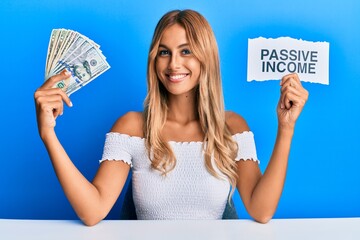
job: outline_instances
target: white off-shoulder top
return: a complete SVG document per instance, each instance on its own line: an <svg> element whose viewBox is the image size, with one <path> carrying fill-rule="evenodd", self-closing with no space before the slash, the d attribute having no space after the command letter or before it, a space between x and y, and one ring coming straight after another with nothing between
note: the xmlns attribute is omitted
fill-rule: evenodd
<svg viewBox="0 0 360 240"><path fill-rule="evenodd" d="M112 132L106 134L105 144L102 158L100 162L108 160L112 160L123 161L131 166L133 171L132 180L134 205L138 219L221 219L226 205L230 189L230 183L226 178L222 179L217 178L210 174L206 168L203 153L202 142L179 142L169 141L176 158L176 167L165 176L159 171L152 168L145 146L145 139L118 133ZM238 143L238 152L235 161L242 160L251 160L259 163L256 152L254 137L252 132L249 131L233 135L233 139Z"/></svg>

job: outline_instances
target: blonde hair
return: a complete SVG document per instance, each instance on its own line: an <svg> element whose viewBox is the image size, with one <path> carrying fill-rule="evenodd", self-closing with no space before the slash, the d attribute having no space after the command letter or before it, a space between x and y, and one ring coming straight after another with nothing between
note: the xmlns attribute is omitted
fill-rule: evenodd
<svg viewBox="0 0 360 240"><path fill-rule="evenodd" d="M237 176L235 159L238 145L233 140L225 121L225 113L221 82L218 49L215 37L209 24L203 16L192 10L175 10L167 13L161 18L156 27L149 51L147 72L148 92L144 105L144 133L147 151L152 163L152 167L160 171L165 174L172 170L176 164L176 159L170 145L166 142L161 134L161 131L167 119L167 92L157 76L155 66L158 49L163 32L169 27L177 23L185 29L191 51L200 63L200 69L199 84L196 90L196 98L197 110L204 137L203 147L206 167L212 175L219 178L223 177L227 177L232 187L231 195L236 185ZM214 168L214 163L221 173Z"/></svg>

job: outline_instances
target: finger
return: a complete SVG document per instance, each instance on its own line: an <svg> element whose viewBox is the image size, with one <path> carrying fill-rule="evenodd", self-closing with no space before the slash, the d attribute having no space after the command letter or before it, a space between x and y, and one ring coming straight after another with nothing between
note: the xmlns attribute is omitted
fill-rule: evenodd
<svg viewBox="0 0 360 240"><path fill-rule="evenodd" d="M288 82L282 86L281 89L281 93L283 94L287 94L285 93L290 92L296 95L297 96L302 98L306 102L308 98L309 93L308 92L302 85L295 85L294 87L292 82L291 84Z"/></svg>
<svg viewBox="0 0 360 240"><path fill-rule="evenodd" d="M280 92L281 90L281 94L279 102L280 108L282 109L286 108L288 110L294 107L302 109L302 108L307 100L309 95L307 90L303 87L299 78L297 74L295 73L293 74L289 74L283 77L280 83L281 87Z"/></svg>
<svg viewBox="0 0 360 240"><path fill-rule="evenodd" d="M280 98L282 103L285 104L284 99L289 92L293 93L297 95L301 93L300 92L299 89L298 89L290 84L292 83L288 81L282 86L281 87L280 92L281 90L281 94Z"/></svg>
<svg viewBox="0 0 360 240"><path fill-rule="evenodd" d="M282 108L287 107L287 109L289 105L292 105L291 99L285 99L290 95L288 94L292 94L296 96L302 95L298 88L297 90L294 86L293 88L288 82L286 85L282 86L281 90L280 103L280 107Z"/></svg>
<svg viewBox="0 0 360 240"><path fill-rule="evenodd" d="M34 97L37 102L39 97L48 96L57 95L61 97L64 102L70 107L74 106L73 105L70 99L66 93L60 89L58 88L52 88L48 89L39 89L35 92Z"/></svg>
<svg viewBox="0 0 360 240"><path fill-rule="evenodd" d="M71 72L70 72L65 69L62 72L49 78L40 88L41 89L51 88L55 85L54 84L62 80L64 80L70 77L71 76Z"/></svg>
<svg viewBox="0 0 360 240"><path fill-rule="evenodd" d="M302 86L301 82L295 80L291 78L286 80L281 87L281 93L286 92L288 90L292 89L296 89L298 90L297 94L299 94L308 95L308 91Z"/></svg>
<svg viewBox="0 0 360 240"><path fill-rule="evenodd" d="M308 95L308 91L303 87L301 82L297 74L289 74L291 75L286 75L282 80L281 86L284 87L288 86L293 87L300 90L301 93ZM282 90L283 92L283 89Z"/></svg>
<svg viewBox="0 0 360 240"><path fill-rule="evenodd" d="M63 104L58 102L58 101L54 102L49 102L49 105L53 106L52 110L54 118L56 119L59 116L63 115Z"/></svg>
<svg viewBox="0 0 360 240"><path fill-rule="evenodd" d="M62 115L63 111L63 105L61 101L48 101L50 102L43 103L40 105L38 114L42 113L41 115L47 116L51 116L55 118L55 119L60 115Z"/></svg>
<svg viewBox="0 0 360 240"><path fill-rule="evenodd" d="M293 105L294 95L291 93L287 93L286 95L285 93L284 101L284 105L286 109L290 109Z"/></svg>
<svg viewBox="0 0 360 240"><path fill-rule="evenodd" d="M284 94L283 95L281 101L283 108L289 109L294 106L298 107L302 107L304 106L308 96L302 93L298 92L293 92L289 91Z"/></svg>
<svg viewBox="0 0 360 240"><path fill-rule="evenodd" d="M296 95L290 92L288 92L286 93L281 95L281 97L279 101L280 107L282 109L289 109L293 106L294 102L293 102L296 96Z"/></svg>
<svg viewBox="0 0 360 240"><path fill-rule="evenodd" d="M49 96L43 96L39 97L37 102L38 106L38 109L43 111L46 112L50 111L50 110L54 113L54 117L58 115L62 115L63 111L63 104L61 96L57 95L53 95Z"/></svg>
<svg viewBox="0 0 360 240"><path fill-rule="evenodd" d="M299 88L301 84L300 84L293 78L287 78L285 79L284 79L281 85L282 89L283 89L290 86L290 87Z"/></svg>
<svg viewBox="0 0 360 240"><path fill-rule="evenodd" d="M300 86L298 86L291 82L286 82L280 89L281 93L285 93L289 91L292 92L300 94L304 92L304 88Z"/></svg>
<svg viewBox="0 0 360 240"><path fill-rule="evenodd" d="M280 84L281 85L282 85L288 81L289 81L289 80L300 84L301 86L301 83L300 78L299 78L297 73L293 73L291 74L286 75L281 79Z"/></svg>

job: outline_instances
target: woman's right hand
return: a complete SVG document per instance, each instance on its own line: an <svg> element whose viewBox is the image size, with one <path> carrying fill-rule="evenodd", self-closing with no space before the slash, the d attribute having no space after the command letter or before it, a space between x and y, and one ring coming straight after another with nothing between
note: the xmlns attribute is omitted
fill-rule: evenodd
<svg viewBox="0 0 360 240"><path fill-rule="evenodd" d="M58 116L63 114L63 101L70 107L72 107L72 103L66 93L59 88L53 88L54 84L71 76L71 73L65 70L58 74L53 76L48 79L41 87L37 89L34 95L36 110L37 121L39 133L41 138L44 139L47 133L52 132L56 124L56 119Z"/></svg>

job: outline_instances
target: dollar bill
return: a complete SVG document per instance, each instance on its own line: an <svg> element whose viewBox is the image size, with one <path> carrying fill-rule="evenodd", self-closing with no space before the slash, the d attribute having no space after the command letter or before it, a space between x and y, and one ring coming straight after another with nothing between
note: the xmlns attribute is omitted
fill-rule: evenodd
<svg viewBox="0 0 360 240"><path fill-rule="evenodd" d="M46 74L50 71L50 67L52 60L53 51L54 45L57 40L58 29L53 29L51 33L50 41L49 42L47 55L46 66Z"/></svg>
<svg viewBox="0 0 360 240"><path fill-rule="evenodd" d="M100 49L100 45L89 38L73 30L61 29L53 29L49 41L45 71L45 80L52 76L59 73L65 69L71 73L70 77L54 84L54 87L60 88L69 95L75 92L92 81L111 67L106 60L106 58Z"/></svg>
<svg viewBox="0 0 360 240"><path fill-rule="evenodd" d="M63 45L64 45L64 41L67 34L67 31L65 29L61 29L58 31L57 40L52 50L53 54L52 55L52 61L50 67L51 69L53 66L57 61L59 56L59 52Z"/></svg>

